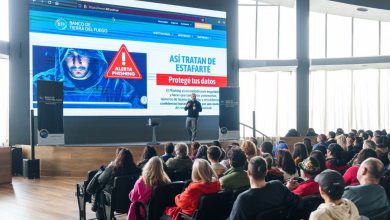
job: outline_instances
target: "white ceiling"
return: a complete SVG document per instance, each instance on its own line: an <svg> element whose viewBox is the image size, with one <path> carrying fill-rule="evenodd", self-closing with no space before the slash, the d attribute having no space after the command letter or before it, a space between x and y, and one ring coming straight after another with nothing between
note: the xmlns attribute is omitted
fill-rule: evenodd
<svg viewBox="0 0 390 220"><path fill-rule="evenodd" d="M311 0L310 5L311 11L313 11L332 14L350 17L361 18L366 19L386 21L390 22L390 10L379 9L375 8L363 7L369 10L365 12L361 12L356 9L361 7L361 6L349 4L342 3L334 1L326 0ZM389 0L389 4L390 4L390 0Z"/></svg>
<svg viewBox="0 0 390 220"><path fill-rule="evenodd" d="M358 11L357 8L359 8L362 6L357 5L341 3L336 0L333 1L329 0L310 0L310 7L311 11L319 12L337 15L366 19L377 20L385 21L390 22L390 10L387 10L375 8L365 7L369 11L363 12ZM293 7L295 3L295 0L261 0L259 1L275 5L279 5L289 7ZM389 4L390 4L390 0L389 0Z"/></svg>

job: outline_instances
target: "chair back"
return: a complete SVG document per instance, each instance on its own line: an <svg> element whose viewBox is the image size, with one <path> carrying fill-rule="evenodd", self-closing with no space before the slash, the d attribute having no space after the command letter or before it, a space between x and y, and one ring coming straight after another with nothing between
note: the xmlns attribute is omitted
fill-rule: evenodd
<svg viewBox="0 0 390 220"><path fill-rule="evenodd" d="M257 220L288 220L289 218L290 212L290 208L285 206L280 206L282 207L279 207L263 211L257 214L256 219Z"/></svg>
<svg viewBox="0 0 390 220"><path fill-rule="evenodd" d="M318 207L320 204L324 203L324 202L323 198L319 195L310 195L312 196L308 196L302 197L302 208L301 208L294 210L293 215L295 216L292 218L297 219L309 219L311 212L315 211Z"/></svg>
<svg viewBox="0 0 390 220"><path fill-rule="evenodd" d="M389 220L390 218L390 208L389 206L374 210L364 215L365 216L369 218L371 220Z"/></svg>
<svg viewBox="0 0 390 220"><path fill-rule="evenodd" d="M229 191L223 191L216 193L202 196L202 197L199 204L198 210L195 217L196 220L207 220L211 219L216 220L224 220L228 218L230 214L231 208L231 203L233 196L233 192Z"/></svg>
<svg viewBox="0 0 390 220"><path fill-rule="evenodd" d="M137 175L131 175L121 176L115 177L114 182L113 189L111 195L111 202L112 210L113 212L122 213L127 213L129 209L131 201L129 199L129 193L130 193L139 177L138 173Z"/></svg>
<svg viewBox="0 0 390 220"><path fill-rule="evenodd" d="M169 177L170 178L172 182L179 181L185 181L190 180L192 175L192 171L184 171L186 172L173 170L169 170L166 172Z"/></svg>
<svg viewBox="0 0 390 220"><path fill-rule="evenodd" d="M151 220L159 220L161 216L162 216L164 212L166 207L173 206L175 206L175 196L179 194L183 191L184 183L185 182L174 182L167 184L158 186L153 190L151 198L148 207L148 219Z"/></svg>
<svg viewBox="0 0 390 220"><path fill-rule="evenodd" d="M249 184L248 186L244 186L236 189L234 190L233 191L233 196L232 203L234 203L238 196L243 192L244 192L250 188Z"/></svg>

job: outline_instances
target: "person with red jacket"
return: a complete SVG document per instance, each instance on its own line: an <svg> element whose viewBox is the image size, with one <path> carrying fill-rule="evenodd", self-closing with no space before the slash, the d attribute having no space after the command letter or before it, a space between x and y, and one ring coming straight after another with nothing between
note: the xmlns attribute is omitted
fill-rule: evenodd
<svg viewBox="0 0 390 220"><path fill-rule="evenodd" d="M203 195L211 194L219 192L221 190L221 186L217 176L207 161L203 159L196 159L193 165L192 170L192 181L186 189L180 194L175 197L175 201L176 207L169 207L165 209L165 214L172 217L172 220L178 220L181 212L189 216L193 216L198 206L200 199Z"/></svg>
<svg viewBox="0 0 390 220"><path fill-rule="evenodd" d="M296 177L287 182L287 188L289 189L295 194L301 197L319 194L319 187L318 183L314 181L314 177L321 172L320 165L317 159L311 156L307 158L304 161L299 163L298 166L301 170L302 176L305 179L300 184Z"/></svg>
<svg viewBox="0 0 390 220"><path fill-rule="evenodd" d="M367 148L360 151L355 161L354 160L354 165L349 168L344 174L343 176L345 184L345 186L354 185L358 185L360 184L357 178L357 174L360 164L367 159L371 157L376 158L377 158L377 155L375 151L371 149Z"/></svg>

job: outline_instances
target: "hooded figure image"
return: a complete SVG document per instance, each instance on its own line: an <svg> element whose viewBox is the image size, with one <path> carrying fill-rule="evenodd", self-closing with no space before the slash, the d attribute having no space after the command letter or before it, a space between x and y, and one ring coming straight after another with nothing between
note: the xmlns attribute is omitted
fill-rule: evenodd
<svg viewBox="0 0 390 220"><path fill-rule="evenodd" d="M105 78L104 75L107 69L108 65L107 61L102 51L96 50L69 48L56 48L54 62L54 68L49 69L46 71L35 74L33 77L34 100L37 100L36 93L37 80L44 80L59 81L63 82L64 96L64 102L126 102L130 104L130 108L145 108L145 106L139 103L140 98L135 89L127 80L121 79L115 79Z"/></svg>

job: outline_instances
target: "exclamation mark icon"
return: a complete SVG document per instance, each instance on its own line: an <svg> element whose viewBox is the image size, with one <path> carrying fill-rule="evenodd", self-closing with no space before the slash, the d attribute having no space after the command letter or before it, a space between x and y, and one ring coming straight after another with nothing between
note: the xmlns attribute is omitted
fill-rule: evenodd
<svg viewBox="0 0 390 220"><path fill-rule="evenodd" d="M122 54L122 65L125 66L126 64L125 56L125 52L122 52L121 56Z"/></svg>

